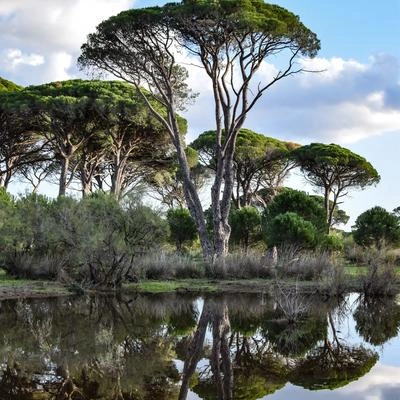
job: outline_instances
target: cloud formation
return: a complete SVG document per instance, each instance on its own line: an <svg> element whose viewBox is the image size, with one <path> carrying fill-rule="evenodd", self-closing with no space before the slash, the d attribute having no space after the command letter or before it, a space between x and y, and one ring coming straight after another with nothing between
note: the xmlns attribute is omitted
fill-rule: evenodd
<svg viewBox="0 0 400 400"><path fill-rule="evenodd" d="M366 63L340 57L307 59L300 60L300 66L305 69L323 72L298 74L280 81L265 94L249 115L246 126L259 132L285 139L304 143L312 141L351 143L370 137L392 132L400 132L400 59L387 54L377 54ZM39 0L32 1L18 0L1 0L0 5L0 75L19 84L25 85L86 76L75 67L81 44L85 41L87 34L94 31L97 24L108 17L133 6L133 0ZM203 131L214 127L212 95L208 79L199 68L188 65L190 72L189 82L191 87L200 94L196 102L186 113L189 123L190 140ZM272 64L264 63L258 74L260 81L269 78L277 71Z"/></svg>
<svg viewBox="0 0 400 400"><path fill-rule="evenodd" d="M369 63L364 64L354 60L346 60L339 57L328 59L320 58L300 60L301 67L308 70L321 72L297 74L280 81L265 93L247 119L246 126L256 131L285 139L306 143L311 141L351 143L370 137L392 132L400 132L400 63L398 59L386 54L378 54L370 59ZM199 133L213 126L212 117L213 113L211 96L208 90L203 96L201 92L198 102L188 113L191 124L192 134ZM271 78L277 71L271 64L264 63L257 77L260 82ZM190 71L202 81L207 79L193 69ZM197 86L199 87L207 85L205 81Z"/></svg>
<svg viewBox="0 0 400 400"><path fill-rule="evenodd" d="M11 79L21 84L31 84L73 78L78 72L75 65L81 44L86 40L86 36L103 20L124 10L130 8L132 4L132 0L37 0L33 1L15 0L2 0L0 4L0 34L2 46L0 52L3 56L0 65L0 76L5 70L7 79Z"/></svg>

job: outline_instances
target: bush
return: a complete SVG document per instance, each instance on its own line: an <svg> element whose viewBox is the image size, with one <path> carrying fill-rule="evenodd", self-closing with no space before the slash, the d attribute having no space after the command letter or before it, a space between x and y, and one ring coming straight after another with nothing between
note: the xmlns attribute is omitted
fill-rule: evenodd
<svg viewBox="0 0 400 400"><path fill-rule="evenodd" d="M155 254L149 254L139 257L134 260L134 266L133 271L137 277L145 279L166 279L181 278L179 279L188 278L200 278L204 276L204 267L188 256L177 254L173 254L162 251Z"/></svg>
<svg viewBox="0 0 400 400"><path fill-rule="evenodd" d="M285 212L287 213L277 215L265 228L265 234L267 242L269 246L295 246L300 248L309 249L315 248L317 241L317 233L316 229L312 223L304 219L295 213L291 212Z"/></svg>
<svg viewBox="0 0 400 400"><path fill-rule="evenodd" d="M184 242L190 244L197 238L197 229L195 223L188 210L183 208L176 209L170 209L167 214L167 220L169 225L170 233L170 239L176 246L178 253L183 251Z"/></svg>
<svg viewBox="0 0 400 400"><path fill-rule="evenodd" d="M258 210L255 207L247 206L239 209L232 209L229 218L229 222L232 230L230 239L232 243L240 244L244 251L247 252L250 246L261 239L261 216Z"/></svg>
<svg viewBox="0 0 400 400"><path fill-rule="evenodd" d="M397 216L390 213L381 207L377 206L362 213L357 219L353 228L353 234L354 240L357 244L368 247L374 245L379 248L386 244L387 245L399 243L400 239L400 228L399 219Z"/></svg>
<svg viewBox="0 0 400 400"><path fill-rule="evenodd" d="M7 223L0 225L0 242L3 252L7 271L15 276L50 278L59 277L61 272L63 277L69 276L72 280L91 285L118 287L129 273L135 256L144 254L150 249L161 245L167 237L167 224L156 212L136 202L132 202L123 209L113 197L103 194L97 194L83 199L79 202L64 196L52 202L43 196L29 195L17 201L8 213ZM53 260L60 259L60 266L55 268Z"/></svg>
<svg viewBox="0 0 400 400"><path fill-rule="evenodd" d="M361 278L362 282L363 292L367 297L386 296L392 296L397 292L396 287L397 278L395 266L387 256L387 250L381 248L379 249L369 249L364 252L364 257L363 264L367 266L367 274Z"/></svg>
<svg viewBox="0 0 400 400"><path fill-rule="evenodd" d="M322 277L336 265L335 259L331 257L330 253L319 251L305 251L295 247L296 246L285 246L278 249L278 262L276 266L278 275L282 277L293 277L306 280L316 280Z"/></svg>
<svg viewBox="0 0 400 400"><path fill-rule="evenodd" d="M319 240L318 248L322 251L325 252L342 252L344 249L344 244L343 239L339 236L335 234L332 234L328 235L323 235Z"/></svg>
<svg viewBox="0 0 400 400"><path fill-rule="evenodd" d="M295 213L304 220L310 222L317 230L325 232L326 228L326 220L324 208L316 198L302 191L285 188L282 192L277 195L265 211L264 216L267 224L279 215L287 213Z"/></svg>

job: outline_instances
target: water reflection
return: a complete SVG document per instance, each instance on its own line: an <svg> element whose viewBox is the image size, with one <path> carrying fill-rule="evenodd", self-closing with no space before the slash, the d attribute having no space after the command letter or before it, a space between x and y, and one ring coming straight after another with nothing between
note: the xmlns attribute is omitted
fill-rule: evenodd
<svg viewBox="0 0 400 400"><path fill-rule="evenodd" d="M355 302L327 303L318 298L302 297L296 293L276 293L269 297L258 295L235 295L207 296L202 299L179 294L129 297L88 297L22 301L3 301L0 310L0 399L8 400L25 399L123 400L178 399L259 399L288 388L288 383L311 390L332 389L342 387L368 373L378 360L378 353L371 345L381 345L398 334L400 322L400 305L393 299L381 302L360 298ZM343 328L354 318L354 328L365 341L343 333Z"/></svg>

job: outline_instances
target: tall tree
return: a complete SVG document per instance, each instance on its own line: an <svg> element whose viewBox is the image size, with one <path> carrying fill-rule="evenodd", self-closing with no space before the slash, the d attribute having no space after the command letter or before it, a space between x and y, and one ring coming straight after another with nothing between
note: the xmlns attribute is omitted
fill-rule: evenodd
<svg viewBox="0 0 400 400"><path fill-rule="evenodd" d="M54 154L60 165L59 190L59 196L65 196L67 188L73 177L74 170L70 173L70 168L77 153L98 129L98 119L93 105L99 93L94 84L79 80L70 80L72 81L55 82L38 86L31 86L24 90L30 108L39 115L38 128L42 134L50 143Z"/></svg>
<svg viewBox="0 0 400 400"><path fill-rule="evenodd" d="M234 176L234 189L232 193L232 200L237 208L248 206L256 201L260 203L260 198L257 193L262 189L266 189L272 192L272 198L276 194L277 188L281 186L290 171L295 165L293 161L289 156L291 151L300 145L289 142L285 142L259 134L248 129L240 129L238 134L235 153L233 158ZM216 171L217 162L216 157L216 131L206 131L200 135L191 145L199 152L199 157L203 165L207 166L210 170Z"/></svg>
<svg viewBox="0 0 400 400"><path fill-rule="evenodd" d="M0 187L7 187L13 177L23 169L35 162L42 160L44 156L43 151L46 146L46 141L41 140L36 131L34 122L36 117L29 108L25 107L26 97L21 89L10 82L5 87L4 80L0 82L3 87L0 86Z"/></svg>
<svg viewBox="0 0 400 400"><path fill-rule="evenodd" d="M306 221L308 221L314 225L319 232L324 232L326 229L325 215L323 206L313 197L304 192L288 188L283 189L267 207L264 212L264 221L267 226L274 218L281 214L284 214L288 212L295 213Z"/></svg>
<svg viewBox="0 0 400 400"><path fill-rule="evenodd" d="M50 143L53 151L61 166L59 185L59 196L65 195L67 188L77 171L83 186L84 195L91 191L91 183L101 164L106 164L110 172L111 184L111 191L116 197L120 197L129 182L128 171L133 168L133 164L138 162L150 164L156 157L169 151L166 145L165 130L161 124L152 117L142 99L131 86L123 82L71 80L29 87L23 91L27 99L27 105L41 117L38 126L41 133ZM186 122L180 117L179 122L184 127ZM158 108L158 112L164 112Z"/></svg>
<svg viewBox="0 0 400 400"><path fill-rule="evenodd" d="M151 114L136 90L125 82L107 82L108 88L104 88L102 97L96 106L105 127L99 133L96 138L98 142L103 143L106 152L105 169L110 178L110 191L119 199L129 187L143 181L151 173L162 165L166 159L171 157L173 150L164 127ZM178 116L177 120L182 133L186 133L186 120ZM153 105L161 113L165 112L158 103Z"/></svg>
<svg viewBox="0 0 400 400"><path fill-rule="evenodd" d="M256 0L247 1L239 0L186 0L180 3L172 3L164 6L126 11L101 23L94 34L89 35L87 43L83 45L79 62L81 66L105 70L135 85L153 113L166 128L176 149L181 171L187 205L196 223L205 258L226 255L230 231L228 220L231 198L234 185L233 160L237 136L246 119L248 113L268 88L285 77L301 71L294 62L298 55L314 56L319 48L319 42L315 34L303 25L297 16L283 8ZM178 64L175 55L177 45L198 59L210 79L215 103L216 143L216 170L211 192L214 232L213 242L208 236L202 206L195 186L192 181L183 143L175 114L194 97L184 81L188 74L183 66ZM252 85L257 78L256 73L265 59L278 54L288 54L288 63L269 80ZM150 98L166 106L167 115L159 114L150 103ZM151 93L144 93L140 88L145 82Z"/></svg>
<svg viewBox="0 0 400 400"><path fill-rule="evenodd" d="M292 155L307 179L312 185L323 192L328 234L333 221L334 212L341 198L347 195L349 190L354 188L363 189L370 185L376 184L380 181L380 177L376 170L366 159L359 155L354 153L347 149L335 144L329 144L313 143L309 145L303 146L293 151Z"/></svg>

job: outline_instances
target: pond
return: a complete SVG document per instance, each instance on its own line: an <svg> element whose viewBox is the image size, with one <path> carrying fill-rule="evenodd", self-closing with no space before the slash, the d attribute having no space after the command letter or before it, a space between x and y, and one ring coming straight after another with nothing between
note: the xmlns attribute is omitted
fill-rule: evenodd
<svg viewBox="0 0 400 400"><path fill-rule="evenodd" d="M0 309L0 400L55 399L154 400L163 399L247 399L298 399L353 399L395 400L400 398L400 298L373 300L352 293L340 301L302 295L293 290L278 289L274 294L233 294L197 296L189 294L136 295L113 297L105 296L1 301Z"/></svg>

